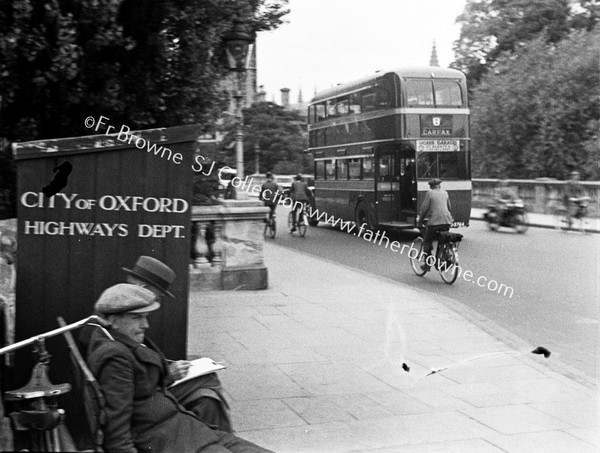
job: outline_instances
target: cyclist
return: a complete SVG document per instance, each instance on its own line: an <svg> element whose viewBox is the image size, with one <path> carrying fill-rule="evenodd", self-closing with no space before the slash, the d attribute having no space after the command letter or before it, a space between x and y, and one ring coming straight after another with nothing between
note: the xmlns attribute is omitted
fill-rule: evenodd
<svg viewBox="0 0 600 453"><path fill-rule="evenodd" d="M518 196L514 190L508 186L508 179L502 179L499 184L499 185L494 191L494 196L495 208L499 215L501 219L506 211L508 204L517 200Z"/></svg>
<svg viewBox="0 0 600 453"><path fill-rule="evenodd" d="M423 271L429 271L431 267L428 263L427 259L430 255L433 247L433 242L436 238L438 233L442 231L449 231L450 225L454 222L450 212L451 206L448 193L441 189L442 180L435 178L429 181L430 190L426 194L421 207L418 224L421 227L425 218L429 218L423 239L423 246L424 264L420 265Z"/></svg>
<svg viewBox="0 0 600 453"><path fill-rule="evenodd" d="M303 179L302 175L298 174L295 179L290 189L290 197L293 202L293 225L290 234L294 232L296 228L298 221L298 217L304 206L304 204L308 203L312 198L312 194L306 183Z"/></svg>
<svg viewBox="0 0 600 453"><path fill-rule="evenodd" d="M274 182L273 174L267 171L266 176L267 181L261 186L260 199L264 202L265 206L269 207L270 211L269 220L275 216L275 212L278 202L277 198L279 194L280 190L278 184Z"/></svg>
<svg viewBox="0 0 600 453"><path fill-rule="evenodd" d="M586 199L586 194L580 181L579 182L580 175L578 171L572 171L570 174L570 178L565 187L565 190L563 196L563 201L567 214L567 220L570 226L572 221L571 216L571 206L574 205L577 207L576 214L578 209L581 208L581 202Z"/></svg>

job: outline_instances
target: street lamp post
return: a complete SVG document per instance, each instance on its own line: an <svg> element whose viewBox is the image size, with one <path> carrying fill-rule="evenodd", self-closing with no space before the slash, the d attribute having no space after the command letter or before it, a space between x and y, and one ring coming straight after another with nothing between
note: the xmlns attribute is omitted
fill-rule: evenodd
<svg viewBox="0 0 600 453"><path fill-rule="evenodd" d="M249 46L254 40L253 36L248 30L246 23L238 19L236 19L230 32L224 36L225 45L228 65L230 70L235 74L235 88L233 96L235 100L236 132L235 134L236 144L236 164L237 176L242 179L244 178L243 133L243 108L245 80L245 75L248 67L247 60L249 52Z"/></svg>
<svg viewBox="0 0 600 453"><path fill-rule="evenodd" d="M260 147L257 142L257 144L254 145L255 163L255 174L259 174L260 172L259 165L260 167Z"/></svg>

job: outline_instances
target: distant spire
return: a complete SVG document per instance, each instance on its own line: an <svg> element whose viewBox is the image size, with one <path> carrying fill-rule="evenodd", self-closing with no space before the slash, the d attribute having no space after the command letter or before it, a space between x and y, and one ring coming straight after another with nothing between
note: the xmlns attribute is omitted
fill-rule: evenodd
<svg viewBox="0 0 600 453"><path fill-rule="evenodd" d="M302 90L300 86L299 90L298 99L298 104L302 104L303 103L303 99Z"/></svg>
<svg viewBox="0 0 600 453"><path fill-rule="evenodd" d="M433 43L431 55L429 65L438 67L439 65L436 47L436 43L434 39L433 42Z"/></svg>

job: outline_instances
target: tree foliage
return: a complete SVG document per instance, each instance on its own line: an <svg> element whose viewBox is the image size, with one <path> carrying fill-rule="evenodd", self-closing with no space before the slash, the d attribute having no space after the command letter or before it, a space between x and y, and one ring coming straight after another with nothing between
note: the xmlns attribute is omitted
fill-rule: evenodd
<svg viewBox="0 0 600 453"><path fill-rule="evenodd" d="M473 171L475 176L524 178L547 177L566 178L570 170L579 170L586 179L600 179L599 131L600 123L600 89L598 77L600 38L600 26L590 31L584 30L575 31L556 45L549 45L545 35L498 56L494 71L488 72L474 90L472 103Z"/></svg>
<svg viewBox="0 0 600 453"><path fill-rule="evenodd" d="M277 174L292 174L312 172L312 161L304 152L307 146L306 120L295 111L286 109L271 102L259 102L244 110L244 150L245 174L254 173L254 148L257 143L260 150L260 173L271 171ZM235 134L235 122L231 121L225 128L226 133L222 143L227 148L234 146ZM233 157L229 157L229 161L234 167ZM229 150L225 152L230 156L235 155ZM223 153L220 158L227 161Z"/></svg>
<svg viewBox="0 0 600 453"><path fill-rule="evenodd" d="M470 84L477 83L486 71L494 67L501 55L507 52L514 53L530 40L539 38L548 43L556 43L568 36L571 30L591 30L600 19L600 7L596 0L468 0L464 12L456 19L461 28L461 35L454 45L456 60L452 66L468 74Z"/></svg>
<svg viewBox="0 0 600 453"><path fill-rule="evenodd" d="M2 94L0 135L13 140L23 140L87 134L83 122L86 117L104 115L116 124L126 124L132 128L162 127L190 123L209 123L218 116L223 96L218 87L224 71L222 61L223 37L231 28L234 19L239 12L252 18L252 27L257 31L276 27L281 23L288 0L8 0L0 5L0 90Z"/></svg>
<svg viewBox="0 0 600 453"><path fill-rule="evenodd" d="M254 32L275 28L282 23L288 0L3 0L0 5L0 138L16 141L83 135L90 135L84 124L85 117L105 115L115 125L125 124L132 129L138 129L196 123L211 127L224 109L228 98L219 85L226 70L223 64L224 37L231 29L237 16L248 20ZM0 190L7 188L5 180L0 183Z"/></svg>

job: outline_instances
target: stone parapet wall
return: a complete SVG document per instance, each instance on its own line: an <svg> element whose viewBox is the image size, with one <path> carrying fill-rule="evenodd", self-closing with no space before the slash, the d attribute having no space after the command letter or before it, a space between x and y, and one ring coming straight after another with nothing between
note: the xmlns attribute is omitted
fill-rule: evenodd
<svg viewBox="0 0 600 453"><path fill-rule="evenodd" d="M562 195L567 182L548 179L540 179L538 180L508 180L509 186L518 193L525 203L530 212L545 214L553 214L555 209L562 205ZM500 179L472 179L473 191L472 206L475 208L484 208L492 201L494 189L499 186ZM590 202L588 206L588 215L592 217L600 217L600 182L595 181L593 182L582 181L582 185L590 198Z"/></svg>

